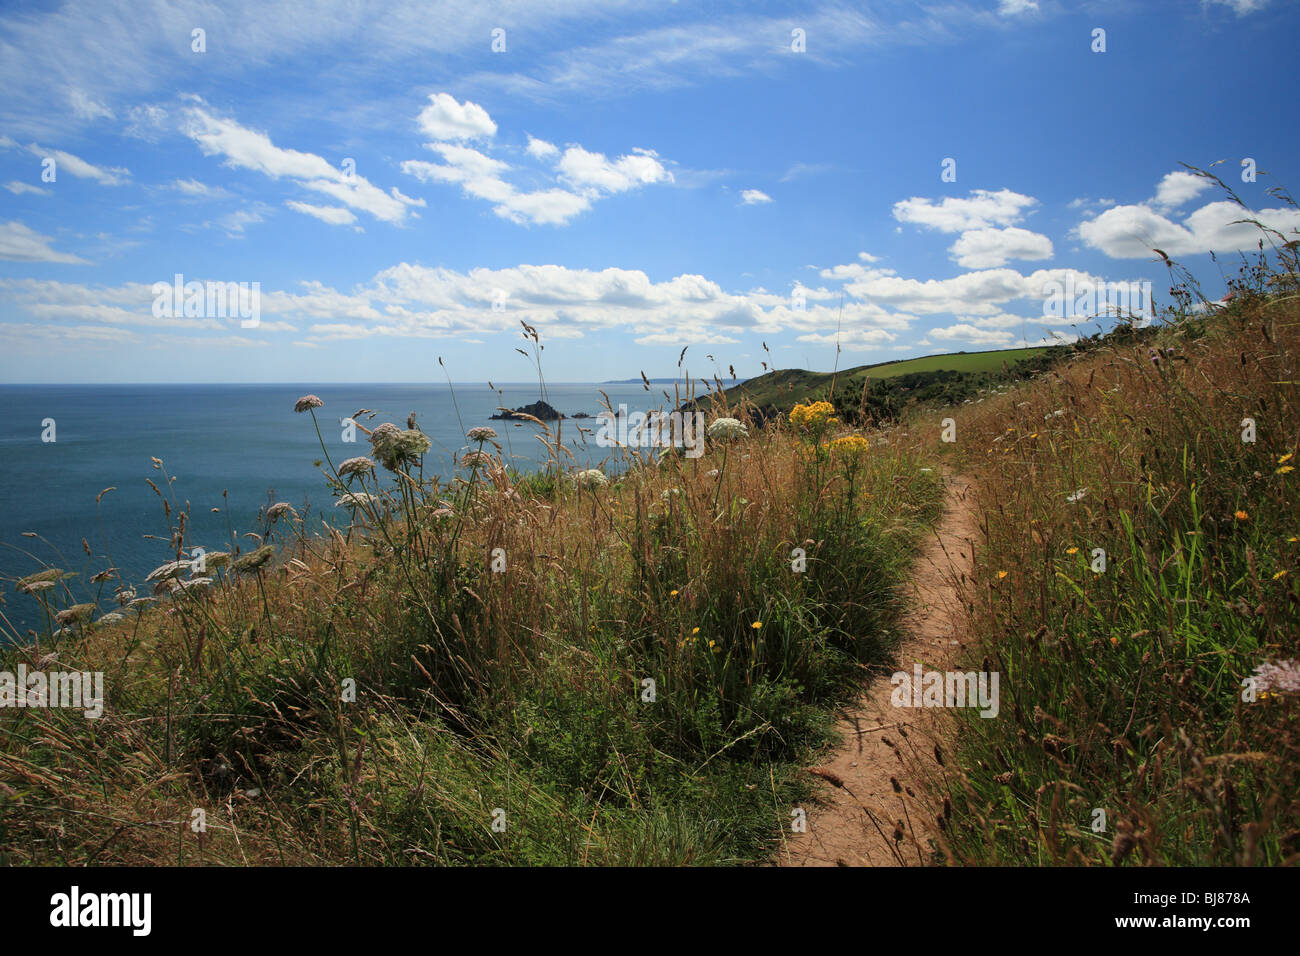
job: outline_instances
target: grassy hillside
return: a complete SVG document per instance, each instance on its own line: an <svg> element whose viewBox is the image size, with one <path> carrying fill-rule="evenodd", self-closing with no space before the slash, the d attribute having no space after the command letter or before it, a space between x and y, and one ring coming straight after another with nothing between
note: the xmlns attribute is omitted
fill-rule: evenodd
<svg viewBox="0 0 1300 956"><path fill-rule="evenodd" d="M797 369L778 370L751 379L726 391L726 400L732 404L748 401L759 408L788 409L795 405L830 398L833 379L836 398L848 404L855 402L868 383L910 375L943 371L966 373L997 373L1050 352L1048 347L935 355L855 367L831 374Z"/></svg>

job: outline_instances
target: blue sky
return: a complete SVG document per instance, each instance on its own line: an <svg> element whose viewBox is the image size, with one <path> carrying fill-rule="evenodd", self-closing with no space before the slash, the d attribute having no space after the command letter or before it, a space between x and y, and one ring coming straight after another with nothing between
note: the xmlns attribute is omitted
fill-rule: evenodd
<svg viewBox="0 0 1300 956"><path fill-rule="evenodd" d="M443 381L440 356L454 381L528 381L519 322L539 329L545 374L554 382L673 375L683 347L692 374L797 367L841 367L934 352L1009 347L1071 335L1074 320L1045 320L1042 287L1050 279L1150 280L1160 304L1170 283L1152 245L1194 269L1213 299L1259 235L1221 195L1178 165L1214 166L1261 220L1288 235L1300 227L1300 215L1265 190L1298 185L1294 49L1300 6L1273 0L1060 3L1053 0L905 3L550 0L544 2L282 3L157 2L6 5L0 17L0 382L218 382ZM259 284L259 324L246 328L236 313L158 314L156 286L180 273L186 282ZM1255 182L1242 182L1244 158L1258 167Z"/></svg>

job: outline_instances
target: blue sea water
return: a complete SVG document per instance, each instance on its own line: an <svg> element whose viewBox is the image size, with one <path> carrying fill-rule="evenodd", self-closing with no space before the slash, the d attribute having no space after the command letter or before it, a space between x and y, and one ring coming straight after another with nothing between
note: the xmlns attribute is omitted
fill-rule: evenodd
<svg viewBox="0 0 1300 956"><path fill-rule="evenodd" d="M540 399L538 384L458 385L341 384L337 385L0 385L0 581L1 611L19 634L41 625L35 598L13 592L12 580L50 565L79 573L71 585L76 601L94 599L90 576L111 565L129 582L139 582L150 570L174 558L161 500L145 481L151 478L166 495L163 472L152 467L152 457L163 461L178 507L190 503L189 545L231 551L231 533L263 532L257 520L259 508L273 501L287 501L299 511L342 522L316 461L323 457L311 416L292 411L297 398L313 392L325 402L315 413L333 463L370 452L365 434L357 429L355 444L344 442L341 421L365 407L380 414L358 420L369 428L388 420L403 428L411 411L434 445L425 460L425 474L450 475L453 456L469 448L464 432L479 424L496 428L507 461L526 472L546 458L538 425L489 420L499 406L518 407ZM662 395L666 386L547 384L545 400L566 415L601 413L606 392L615 409L624 402L631 412L673 407ZM578 468L601 464L610 450L578 441L577 425L594 429L598 422L565 420L561 432ZM47 418L54 420L54 442L41 440ZM112 584L105 589L100 608L110 610ZM240 538L244 551L256 546L254 539ZM96 496L112 486L97 505Z"/></svg>

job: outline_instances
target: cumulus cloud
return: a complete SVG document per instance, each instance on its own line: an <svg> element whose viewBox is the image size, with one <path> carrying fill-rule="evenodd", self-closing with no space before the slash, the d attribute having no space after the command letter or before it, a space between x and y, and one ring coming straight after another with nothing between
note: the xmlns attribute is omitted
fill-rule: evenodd
<svg viewBox="0 0 1300 956"><path fill-rule="evenodd" d="M1209 183L1205 178L1181 171L1167 173L1158 185L1156 195L1153 202L1157 206L1170 211L1182 205L1210 187Z"/></svg>
<svg viewBox="0 0 1300 956"><path fill-rule="evenodd" d="M986 329L962 322L950 326L934 328L927 332L928 337L942 341L957 341L979 346L998 347L1012 344L1016 338L1011 332Z"/></svg>
<svg viewBox="0 0 1300 956"><path fill-rule="evenodd" d="M491 139L497 133L497 126L483 107L468 101L460 103L450 94L441 92L430 95L430 102L419 114L417 120L421 131L431 139L440 141L449 140L455 141L477 139Z"/></svg>
<svg viewBox="0 0 1300 956"><path fill-rule="evenodd" d="M755 189L747 189L742 192L742 201L744 205L749 205L769 203L773 201L771 197L762 191Z"/></svg>
<svg viewBox="0 0 1300 956"><path fill-rule="evenodd" d="M615 159L573 144L562 150L552 143L529 136L525 152L534 159L553 162L553 171L542 174L552 179L553 185L530 191L520 190L506 178L515 171L509 163L462 142L444 141L453 138L464 140L472 137L441 135L424 146L441 157L442 163L408 159L399 165L403 172L425 183L458 184L466 196L491 202L496 215L519 224L562 225L589 209L597 199L657 183L673 182L673 176L653 150L638 148ZM490 125L493 136L497 128L485 110L473 103L460 104L447 94L436 94L441 118L454 117L459 123L440 122L433 131L445 134L453 127L463 129L469 121L460 122L466 116L472 116L477 129L486 130Z"/></svg>
<svg viewBox="0 0 1300 956"><path fill-rule="evenodd" d="M1003 229L991 228L974 229L963 232L949 250L954 261L965 268L977 269L1004 266L1010 259L1039 260L1050 258L1053 254L1052 242L1046 236L1016 227L1008 227Z"/></svg>
<svg viewBox="0 0 1300 956"><path fill-rule="evenodd" d="M1300 227L1300 210L1287 207L1260 210L1250 213L1230 201L1217 201L1198 208L1180 222L1176 222L1145 204L1115 206L1094 219L1081 222L1076 232L1085 244L1115 258L1150 258L1157 247L1171 256L1201 254L1211 252L1225 253L1255 248L1262 235L1258 227L1240 220L1250 217L1292 238Z"/></svg>
<svg viewBox="0 0 1300 956"><path fill-rule="evenodd" d="M947 197L937 203L930 199L915 197L897 202L893 208L893 216L900 222L911 223L946 232L955 232L999 226L1010 226L1021 220L1026 210L1037 204L1037 199L1005 189L997 191L973 190L969 198Z"/></svg>

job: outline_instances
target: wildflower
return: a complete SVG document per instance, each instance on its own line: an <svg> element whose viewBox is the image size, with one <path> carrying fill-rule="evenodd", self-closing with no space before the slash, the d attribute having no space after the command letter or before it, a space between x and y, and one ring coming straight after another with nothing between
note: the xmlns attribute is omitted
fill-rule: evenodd
<svg viewBox="0 0 1300 956"><path fill-rule="evenodd" d="M191 566L191 562L187 560L179 560L164 564L155 569L146 576L145 581L165 580L171 578L177 577L181 572L186 570Z"/></svg>
<svg viewBox="0 0 1300 956"><path fill-rule="evenodd" d="M1009 572L1005 570L1001 570L997 572L997 579L1000 580L1004 579L1008 576Z"/></svg>
<svg viewBox="0 0 1300 956"><path fill-rule="evenodd" d="M1239 509L1235 512L1234 516L1237 521L1244 521L1248 520L1249 516L1247 511Z"/></svg>
<svg viewBox="0 0 1300 956"><path fill-rule="evenodd" d="M1279 580L1288 574L1288 570L1284 569L1279 571L1272 576L1273 581Z"/></svg>
<svg viewBox="0 0 1300 956"><path fill-rule="evenodd" d="M1071 547L1066 550L1067 555L1074 555L1078 553L1079 549L1076 547Z"/></svg>
<svg viewBox="0 0 1300 956"><path fill-rule="evenodd" d="M231 556L228 552L221 551L204 554L202 561L205 569L218 569L227 565L231 562ZM197 567L197 561L194 566Z"/></svg>
<svg viewBox="0 0 1300 956"><path fill-rule="evenodd" d="M577 472L573 479L580 488L588 490L594 490L599 487L607 485L609 481L608 477L598 469L588 469Z"/></svg>
<svg viewBox="0 0 1300 956"><path fill-rule="evenodd" d="M761 621L755 621L750 625L752 629L757 630L762 629L763 625Z"/></svg>
<svg viewBox="0 0 1300 956"><path fill-rule="evenodd" d="M451 508L441 507L434 510L430 513L432 517L451 517L455 515Z"/></svg>
<svg viewBox="0 0 1300 956"><path fill-rule="evenodd" d="M674 590L670 591L670 596L674 597L678 595L679 593L680 592L676 589L672 589Z"/></svg>
<svg viewBox="0 0 1300 956"><path fill-rule="evenodd" d="M51 587L64 576L65 572L56 568L49 568L20 579L16 582L16 589L21 593L31 593Z"/></svg>
<svg viewBox="0 0 1300 956"><path fill-rule="evenodd" d="M738 420L734 418L723 417L716 419L707 427L707 438L714 440L727 440L748 437L748 428Z"/></svg>
<svg viewBox="0 0 1300 956"><path fill-rule="evenodd" d="M480 451L471 451L462 456L459 463L464 467L471 468L486 468L491 467L494 463L494 459L487 453Z"/></svg>
<svg viewBox="0 0 1300 956"><path fill-rule="evenodd" d="M1088 489L1086 487L1075 490L1076 491L1066 497L1067 502L1074 503L1079 501L1086 497Z"/></svg>
<svg viewBox="0 0 1300 956"><path fill-rule="evenodd" d="M1288 453L1278 458L1278 464L1280 465L1285 464L1291 460L1294 456L1294 453Z"/></svg>
<svg viewBox="0 0 1300 956"><path fill-rule="evenodd" d="M415 460L427 452L432 444L425 434L414 429L401 430L390 423L385 423L375 429L370 436L373 454L387 470L396 471L401 465Z"/></svg>
<svg viewBox="0 0 1300 956"><path fill-rule="evenodd" d="M817 430L823 426L835 423L834 412L834 406L828 401L818 401L808 404L796 404L790 413L789 418L792 425L801 430Z"/></svg>
<svg viewBox="0 0 1300 956"><path fill-rule="evenodd" d="M1300 663L1294 660L1287 660L1278 662L1268 662L1257 666L1254 672L1257 684L1257 690L1261 692L1272 692L1295 693L1300 692Z"/></svg>
<svg viewBox="0 0 1300 956"><path fill-rule="evenodd" d="M175 595L189 592L191 590L197 590L211 585L214 580L210 577L197 577L182 581L174 581L170 589L170 594Z"/></svg>
<svg viewBox="0 0 1300 956"><path fill-rule="evenodd" d="M368 493L362 492L350 492L342 495L336 503L335 507L345 506L352 507L360 507L370 504L375 504L380 500Z"/></svg>
<svg viewBox="0 0 1300 956"><path fill-rule="evenodd" d="M298 399L294 407L295 412L300 413L323 406L323 401L315 395L309 394Z"/></svg>
<svg viewBox="0 0 1300 956"><path fill-rule="evenodd" d="M1275 474L1282 475L1289 473L1294 470L1294 466L1284 465L1275 470Z"/></svg>
<svg viewBox="0 0 1300 956"><path fill-rule="evenodd" d="M96 620L95 624L110 624L119 622L125 619L123 615L117 612L109 612L101 616Z"/></svg>
<svg viewBox="0 0 1300 956"><path fill-rule="evenodd" d="M831 451L855 455L864 454L870 450L870 441L860 435L847 435L834 439L829 446Z"/></svg>
<svg viewBox="0 0 1300 956"><path fill-rule="evenodd" d="M242 573L248 573L260 569L270 560L274 552L273 546L265 545L241 557L234 562L235 570Z"/></svg>
<svg viewBox="0 0 1300 956"><path fill-rule="evenodd" d="M674 487L666 490L661 493L661 500L666 502L671 500L671 498L682 495L682 491L680 488Z"/></svg>
<svg viewBox="0 0 1300 956"><path fill-rule="evenodd" d="M338 470L339 476L344 476L354 474L363 474L374 471L374 461L364 455L347 459L340 464Z"/></svg>
<svg viewBox="0 0 1300 956"><path fill-rule="evenodd" d="M696 635L699 633L700 629L698 626L692 629L691 633L692 635Z"/></svg>
<svg viewBox="0 0 1300 956"><path fill-rule="evenodd" d="M96 608L94 603L84 603L75 605L58 612L55 616L56 621L62 625L69 625L82 622L87 619Z"/></svg>
<svg viewBox="0 0 1300 956"><path fill-rule="evenodd" d="M1118 637L1113 636L1109 639L1113 646L1117 646L1119 642Z"/></svg>
<svg viewBox="0 0 1300 956"><path fill-rule="evenodd" d="M272 522L286 514L294 514L296 517L296 513L290 504L286 502L277 502L270 507L267 511L267 519Z"/></svg>
<svg viewBox="0 0 1300 956"><path fill-rule="evenodd" d="M498 437L496 431L492 428L488 426L477 426L469 430L467 434L467 438L472 441L481 442L493 440Z"/></svg>

